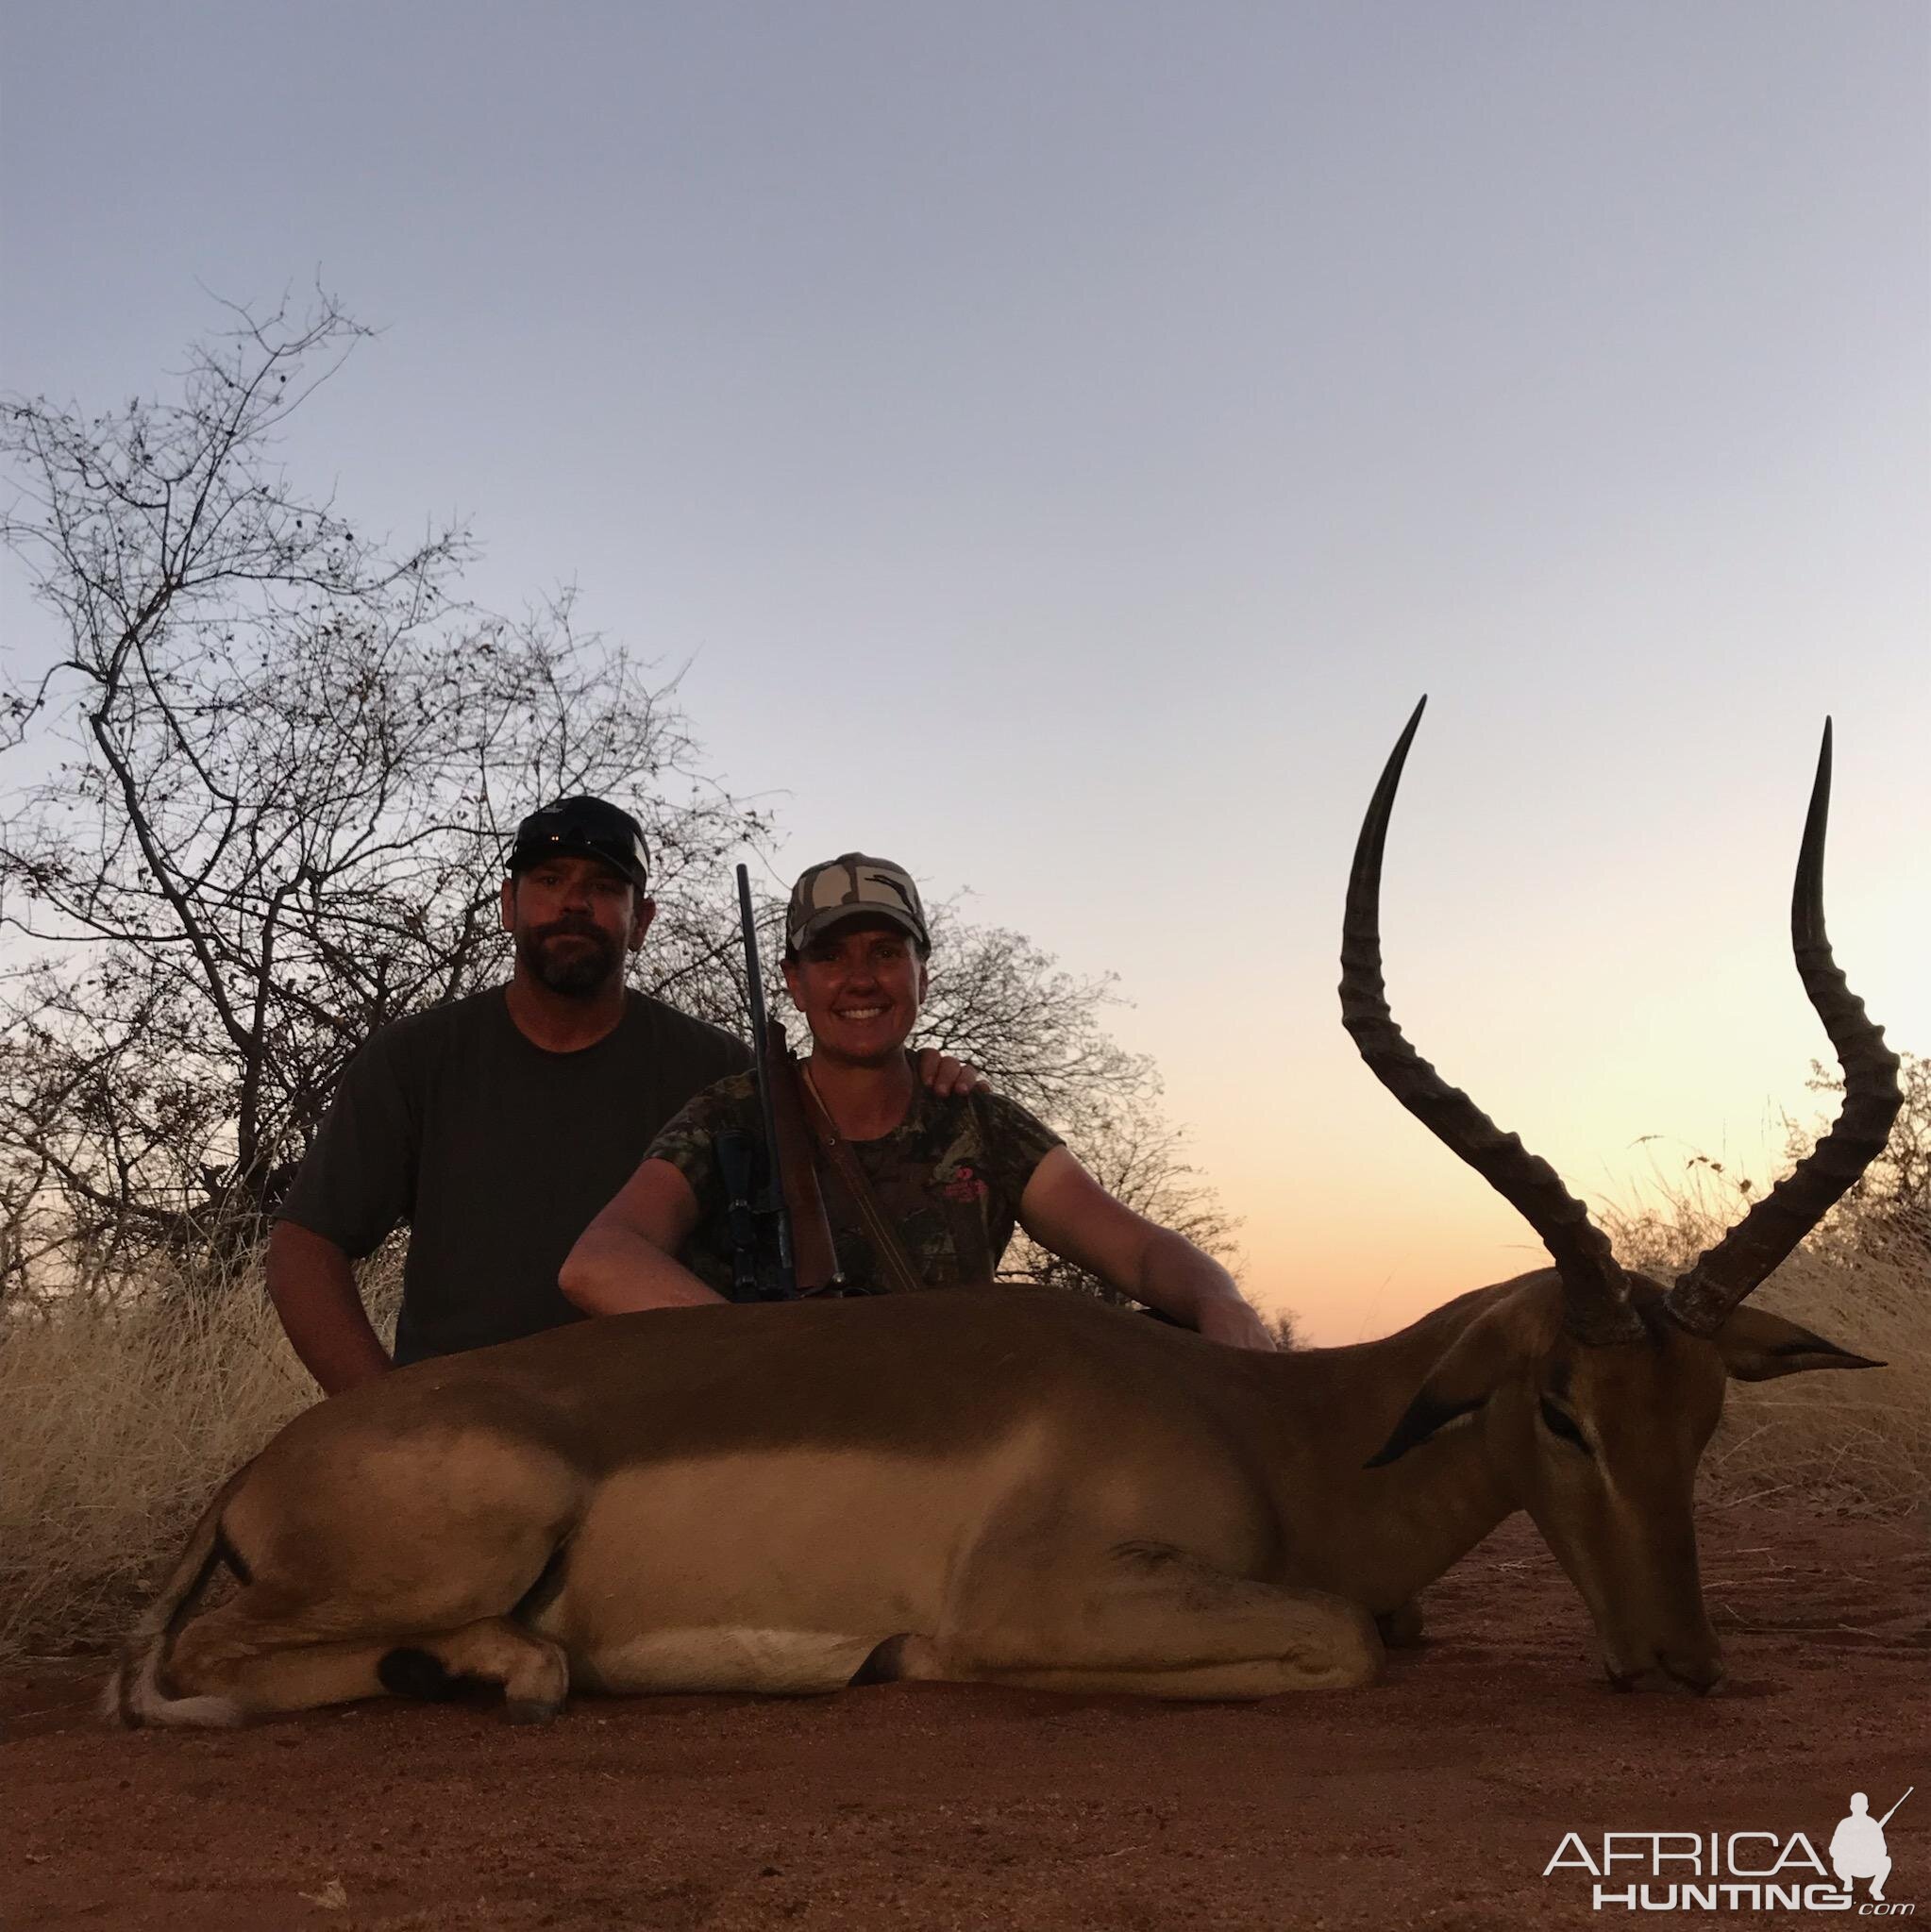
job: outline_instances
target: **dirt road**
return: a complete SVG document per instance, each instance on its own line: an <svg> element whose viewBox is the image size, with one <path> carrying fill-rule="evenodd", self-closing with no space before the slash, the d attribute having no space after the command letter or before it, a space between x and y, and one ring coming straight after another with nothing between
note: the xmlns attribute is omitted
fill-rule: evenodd
<svg viewBox="0 0 1931 1932"><path fill-rule="evenodd" d="M0 1676L0 1927L262 1928L262 1932L523 1932L523 1928L1420 1928L1829 1924L1813 1910L1594 1911L1586 1870L1542 1871L1571 1829L1599 1856L1604 1830L1804 1833L1822 1855L1855 1789L1880 1812L1911 1783L1919 1789L1891 1822L1889 1898L1931 1919L1931 1563L1923 1527L1735 1511L1704 1520L1704 1574L1733 1679L1718 1697L1615 1695L1594 1670L1582 1607L1523 1520L1510 1523L1428 1596L1429 1646L1399 1656L1375 1688L1244 1706L1184 1706L939 1687L882 1687L802 1703L695 1698L578 1704L555 1725L519 1730L480 1710L382 1703L222 1735L109 1731L89 1714L99 1666L49 1665ZM1754 1840L1742 1858L1779 1856Z"/></svg>

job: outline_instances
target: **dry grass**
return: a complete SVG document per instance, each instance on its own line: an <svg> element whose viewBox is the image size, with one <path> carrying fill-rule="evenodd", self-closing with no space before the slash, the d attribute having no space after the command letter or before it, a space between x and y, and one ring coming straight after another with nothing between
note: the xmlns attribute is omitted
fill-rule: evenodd
<svg viewBox="0 0 1931 1932"><path fill-rule="evenodd" d="M1931 1273L1923 1246L1886 1232L1848 1206L1821 1228L1753 1294L1750 1305L1780 1314L1843 1348L1887 1364L1882 1369L1802 1374L1765 1384L1731 1384L1722 1422L1703 1461L1705 1494L1719 1507L1757 1500L1781 1500L1830 1510L1864 1514L1903 1514L1931 1505ZM1739 1218L1751 1201L1716 1163L1697 1156L1680 1184L1657 1187L1654 1204L1637 1210L1597 1209L1624 1265L1671 1280Z"/></svg>
<svg viewBox="0 0 1931 1932"><path fill-rule="evenodd" d="M13 1317L0 1326L0 1413L8 1420L0 1485L0 1657L91 1648L118 1639L160 1577L214 1487L317 1394L282 1335L256 1270L221 1291L116 1312L82 1301ZM383 1270L371 1300L394 1306L393 1268Z"/></svg>
<svg viewBox="0 0 1931 1932"><path fill-rule="evenodd" d="M1852 1245L1822 1243L1801 1252L1776 1272L1752 1301L1887 1366L1879 1370L1805 1374L1762 1385L1732 1384L1722 1423L1704 1463L1717 1501L1782 1498L1855 1513L1900 1514L1931 1504L1931 1286L1921 1260L1913 1267L1899 1254L1863 1252Z"/></svg>

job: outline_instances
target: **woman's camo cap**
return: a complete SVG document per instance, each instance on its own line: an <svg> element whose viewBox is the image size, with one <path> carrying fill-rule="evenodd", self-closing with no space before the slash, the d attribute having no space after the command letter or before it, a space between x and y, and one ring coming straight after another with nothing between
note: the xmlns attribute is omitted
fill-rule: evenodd
<svg viewBox="0 0 1931 1932"><path fill-rule="evenodd" d="M854 852L808 867L794 885L786 916L786 940L791 950L798 951L840 921L861 914L879 916L902 928L924 948L931 944L918 889L908 873L894 863Z"/></svg>

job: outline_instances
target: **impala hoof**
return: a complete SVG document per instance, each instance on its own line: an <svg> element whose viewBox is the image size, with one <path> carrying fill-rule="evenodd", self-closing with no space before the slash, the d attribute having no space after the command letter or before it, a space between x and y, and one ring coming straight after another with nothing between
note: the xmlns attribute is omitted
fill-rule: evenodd
<svg viewBox="0 0 1931 1932"><path fill-rule="evenodd" d="M1647 1667L1625 1672L1607 1667L1606 1673L1613 1688L1619 1691L1688 1689L1703 1697L1720 1690L1726 1678L1721 1663L1673 1662L1666 1658Z"/></svg>

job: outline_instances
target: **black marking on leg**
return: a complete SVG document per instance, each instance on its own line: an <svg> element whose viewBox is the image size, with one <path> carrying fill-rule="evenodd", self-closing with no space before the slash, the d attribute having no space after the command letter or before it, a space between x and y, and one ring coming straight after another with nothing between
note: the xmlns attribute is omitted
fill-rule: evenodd
<svg viewBox="0 0 1931 1932"><path fill-rule="evenodd" d="M504 1684L495 1676L452 1672L435 1654L411 1646L400 1646L384 1655L377 1666L378 1679L391 1694L433 1702L460 1701L475 1708L487 1708L498 1703L504 1695Z"/></svg>
<svg viewBox="0 0 1931 1932"><path fill-rule="evenodd" d="M452 1674L437 1655L414 1647L399 1647L387 1653L378 1662L377 1670L378 1680L390 1694L426 1701L445 1701L459 1695L465 1681Z"/></svg>
<svg viewBox="0 0 1931 1932"><path fill-rule="evenodd" d="M225 1564L243 1586L249 1586L253 1582L252 1571L228 1537L224 1527L218 1524L216 1528L213 1546L216 1556Z"/></svg>

